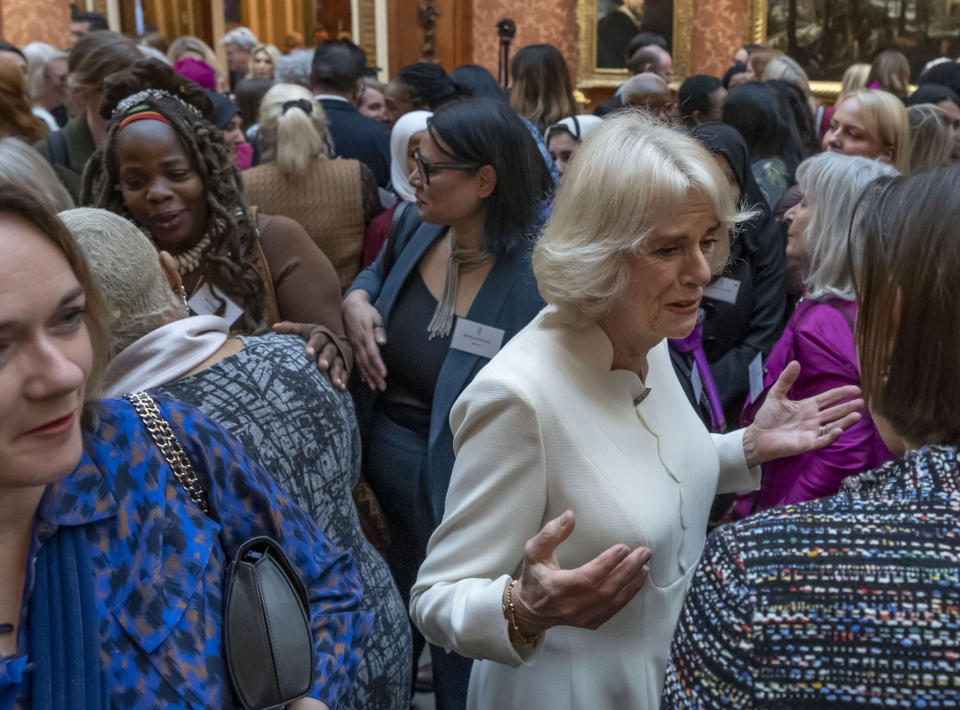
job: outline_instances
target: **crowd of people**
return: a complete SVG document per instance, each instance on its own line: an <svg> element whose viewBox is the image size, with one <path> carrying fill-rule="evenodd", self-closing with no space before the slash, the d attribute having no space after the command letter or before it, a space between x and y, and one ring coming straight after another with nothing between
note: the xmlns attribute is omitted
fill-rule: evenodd
<svg viewBox="0 0 960 710"><path fill-rule="evenodd" d="M75 16L73 47L0 45L0 707L43 708L238 707L251 685L272 688L294 642L264 634L277 668L245 667L235 640L246 628L231 613L251 540L270 538L301 601L312 681L277 704L297 709L404 710L416 688L430 687L437 708L946 708L960 705L960 414L953 370L960 356L960 62L936 59L917 78L894 48L849 69L832 105L813 93L802 66L782 52L755 45L737 48L724 75L675 78L667 40L646 32L624 41L628 79L590 114L577 101L564 55L547 43L518 50L506 89L483 67L414 63L380 84L363 50L345 38L279 50L240 26L221 37L227 62L198 37L123 37L92 12Z"/></svg>

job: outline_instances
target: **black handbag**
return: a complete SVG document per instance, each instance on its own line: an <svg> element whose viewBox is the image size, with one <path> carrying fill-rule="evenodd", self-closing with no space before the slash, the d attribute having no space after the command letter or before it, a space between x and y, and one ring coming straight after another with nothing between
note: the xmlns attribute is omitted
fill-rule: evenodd
<svg viewBox="0 0 960 710"><path fill-rule="evenodd" d="M269 710L283 707L307 695L313 687L315 666L313 638L306 589L279 544L270 537L253 537L240 546L226 571L223 616L223 639L227 666L235 696L244 710ZM210 514L208 497L186 453L150 395L140 392L125 395L171 468L176 479L204 514Z"/></svg>

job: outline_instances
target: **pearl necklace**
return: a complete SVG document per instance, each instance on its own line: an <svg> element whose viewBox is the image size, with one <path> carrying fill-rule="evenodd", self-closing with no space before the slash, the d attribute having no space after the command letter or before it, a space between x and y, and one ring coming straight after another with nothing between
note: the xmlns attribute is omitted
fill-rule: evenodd
<svg viewBox="0 0 960 710"><path fill-rule="evenodd" d="M204 235L191 249L175 257L178 264L178 271L181 276L191 273L199 267L203 254L209 247L211 243L211 239L208 235Z"/></svg>

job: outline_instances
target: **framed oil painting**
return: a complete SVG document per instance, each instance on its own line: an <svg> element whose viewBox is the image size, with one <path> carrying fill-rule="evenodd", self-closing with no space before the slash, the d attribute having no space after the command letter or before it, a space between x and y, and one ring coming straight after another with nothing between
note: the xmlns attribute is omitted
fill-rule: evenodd
<svg viewBox="0 0 960 710"><path fill-rule="evenodd" d="M751 41L782 50L798 61L808 73L815 91L825 94L836 93L844 70L853 63L869 63L881 50L895 48L903 52L910 61L912 78L916 80L927 61L944 56L955 58L960 55L960 4L954 0L753 0L751 7Z"/></svg>
<svg viewBox="0 0 960 710"><path fill-rule="evenodd" d="M627 76L625 51L631 39L640 32L649 32L663 36L672 48L674 70L678 77L686 76L689 70L693 0L578 0L578 17L580 44L579 87L586 88L619 85Z"/></svg>

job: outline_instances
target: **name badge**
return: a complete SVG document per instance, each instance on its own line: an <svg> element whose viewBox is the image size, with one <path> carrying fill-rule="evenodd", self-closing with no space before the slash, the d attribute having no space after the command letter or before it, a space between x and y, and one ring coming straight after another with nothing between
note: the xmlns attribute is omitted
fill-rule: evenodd
<svg viewBox="0 0 960 710"><path fill-rule="evenodd" d="M197 315L214 315L222 317L227 323L232 325L243 312L244 310L219 289L207 281L187 302L188 307Z"/></svg>
<svg viewBox="0 0 960 710"><path fill-rule="evenodd" d="M741 284L740 280L727 277L721 277L704 289L704 296L717 300L731 304L735 304Z"/></svg>
<svg viewBox="0 0 960 710"><path fill-rule="evenodd" d="M472 354L491 359L500 349L503 342L505 331L491 326L487 326L464 318L458 318L454 330L451 341L451 348L457 349Z"/></svg>
<svg viewBox="0 0 960 710"><path fill-rule="evenodd" d="M751 404L762 394L764 388L763 383L763 378L762 353L757 353L756 357L751 362L748 369L749 379L749 400Z"/></svg>
<svg viewBox="0 0 960 710"><path fill-rule="evenodd" d="M698 365L694 361L691 373L691 383L695 401L699 406L703 390L703 386L701 374Z"/></svg>

